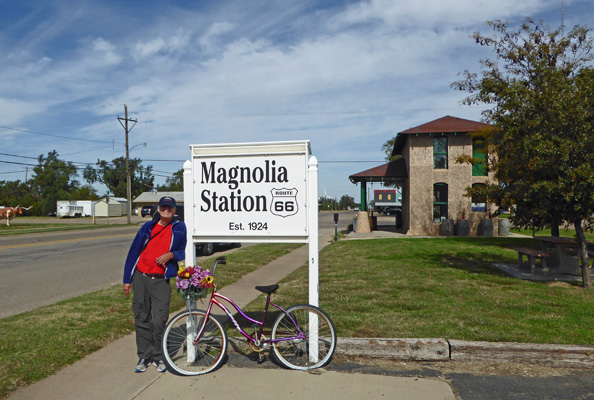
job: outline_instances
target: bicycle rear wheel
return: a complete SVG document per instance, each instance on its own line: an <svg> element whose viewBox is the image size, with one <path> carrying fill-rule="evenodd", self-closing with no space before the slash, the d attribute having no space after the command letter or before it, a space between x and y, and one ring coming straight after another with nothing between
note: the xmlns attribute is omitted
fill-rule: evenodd
<svg viewBox="0 0 594 400"><path fill-rule="evenodd" d="M278 360L289 369L306 370L322 367L330 361L335 351L337 339L336 331L333 322L325 312L312 305L296 305L287 309L285 314L281 314L274 323L271 336L271 340L288 339L272 343L273 350ZM295 339L299 334L297 327L305 334L305 338Z"/></svg>
<svg viewBox="0 0 594 400"><path fill-rule="evenodd" d="M198 375L207 373L215 369L222 363L227 347L227 339L226 332L220 323L210 315L205 328L196 346L193 342L206 317L206 312L193 310L191 312L185 311L173 317L166 327L163 338L163 351L167 366L178 373L184 375Z"/></svg>

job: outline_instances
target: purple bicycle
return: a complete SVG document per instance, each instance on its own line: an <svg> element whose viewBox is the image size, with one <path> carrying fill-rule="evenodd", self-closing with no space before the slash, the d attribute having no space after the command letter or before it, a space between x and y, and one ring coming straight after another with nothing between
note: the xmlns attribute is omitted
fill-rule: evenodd
<svg viewBox="0 0 594 400"><path fill-rule="evenodd" d="M182 375L200 375L212 371L221 365L227 350L228 340L225 328L211 313L213 305L218 306L228 316L235 327L245 338L249 346L253 351L261 353L271 348L277 360L289 369L306 370L322 367L330 361L336 348L337 337L334 325L328 315L317 307L310 305L297 305L284 309L270 301L272 295L279 287L278 285L256 286L255 289L267 295L262 321L255 320L246 315L232 300L218 293L215 284L206 311L192 309L190 296L186 298L187 310L176 315L167 324L163 338L163 350L168 368ZM234 307L242 317L254 324L254 332L249 334L242 329L229 310L220 300L226 301ZM280 313L270 330L263 329L270 304L278 309ZM218 264L226 264L225 257L220 257L215 260L212 274L214 275Z"/></svg>

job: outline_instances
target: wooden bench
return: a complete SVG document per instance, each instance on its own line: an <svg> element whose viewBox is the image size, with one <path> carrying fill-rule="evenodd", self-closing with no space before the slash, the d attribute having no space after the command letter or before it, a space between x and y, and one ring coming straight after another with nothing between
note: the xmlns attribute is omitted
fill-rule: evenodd
<svg viewBox="0 0 594 400"><path fill-rule="evenodd" d="M547 267L546 260L551 255L548 253L543 251L527 248L515 248L514 250L518 252L518 264L521 269L523 261L523 255L527 256L530 268L531 274L534 274L534 270L536 266L536 260L537 258L541 260L541 266L544 272L548 271Z"/></svg>

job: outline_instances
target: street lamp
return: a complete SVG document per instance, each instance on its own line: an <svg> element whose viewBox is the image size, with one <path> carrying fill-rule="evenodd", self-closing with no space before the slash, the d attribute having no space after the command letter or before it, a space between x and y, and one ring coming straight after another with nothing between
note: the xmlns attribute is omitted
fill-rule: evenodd
<svg viewBox="0 0 594 400"><path fill-rule="evenodd" d="M129 153L130 152L136 147L142 145L145 149L147 146L147 144L145 143L140 143L133 146L133 147L129 149Z"/></svg>

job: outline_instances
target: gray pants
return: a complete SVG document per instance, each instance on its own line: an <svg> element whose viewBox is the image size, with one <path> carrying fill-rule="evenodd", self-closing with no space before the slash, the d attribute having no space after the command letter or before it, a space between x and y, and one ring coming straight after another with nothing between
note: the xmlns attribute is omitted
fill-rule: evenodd
<svg viewBox="0 0 594 400"><path fill-rule="evenodd" d="M168 280L163 279L146 277L137 270L133 276L132 286L134 291L132 307L135 319L135 328L138 359L143 359L156 361L164 359L162 349L162 340L163 334L169 315L169 307L171 295L171 289Z"/></svg>

